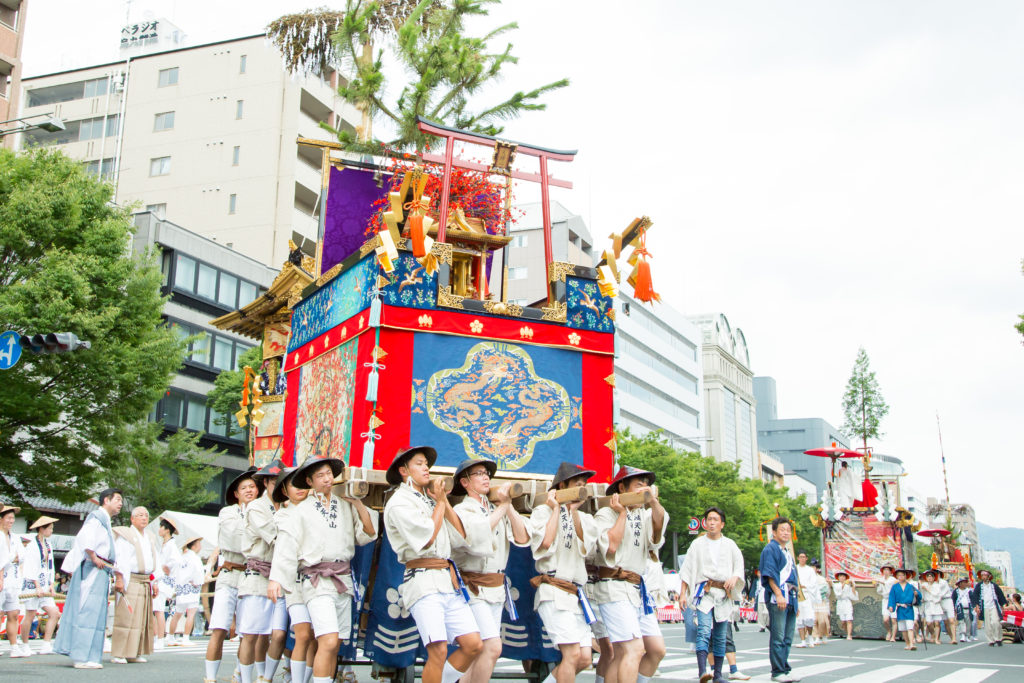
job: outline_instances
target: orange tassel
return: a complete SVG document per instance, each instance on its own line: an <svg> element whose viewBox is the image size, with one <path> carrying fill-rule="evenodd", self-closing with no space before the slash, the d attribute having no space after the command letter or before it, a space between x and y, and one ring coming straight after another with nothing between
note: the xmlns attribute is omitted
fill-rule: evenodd
<svg viewBox="0 0 1024 683"><path fill-rule="evenodd" d="M421 258L426 256L425 239L425 235L423 227L423 215L409 215L406 221L409 227L411 241L413 249L413 254L415 258Z"/></svg>
<svg viewBox="0 0 1024 683"><path fill-rule="evenodd" d="M650 265L646 259L641 259L637 264L636 284L634 290L634 296L640 301L650 303L654 298L654 293Z"/></svg>
<svg viewBox="0 0 1024 683"><path fill-rule="evenodd" d="M931 561L931 565L932 569L937 569L938 567L938 561L937 554L933 552L932 554Z"/></svg>

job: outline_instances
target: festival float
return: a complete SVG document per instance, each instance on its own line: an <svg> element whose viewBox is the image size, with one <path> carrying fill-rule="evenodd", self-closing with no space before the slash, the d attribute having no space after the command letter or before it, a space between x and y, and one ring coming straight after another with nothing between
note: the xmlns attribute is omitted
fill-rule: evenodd
<svg viewBox="0 0 1024 683"><path fill-rule="evenodd" d="M614 302L619 281L618 258L629 248L627 278L641 301L655 301L644 242L650 219L632 219L594 267L554 261L548 187L572 187L548 172L549 162L571 162L576 153L505 141L420 120L419 129L437 138L442 153L384 155L384 165L344 159L338 143L300 138L297 143L319 151L323 164L316 257L295 250L269 290L248 306L211 322L216 326L263 340L263 365L247 370L237 420L251 426L250 462L258 467L276 456L291 466L316 456L340 457L347 469L335 482L343 492L381 510L389 493L383 474L396 453L412 445L432 445L438 452L436 475L444 476L466 457L496 462L495 484L512 481L515 507L525 514L542 499L557 465L566 460L598 472L586 491L591 507L603 504L604 484L612 479L616 449L614 426ZM374 663L375 677L412 681L415 662L426 656L413 621L397 598L403 571L383 531L377 543L358 550L353 566L361 597L354 630L359 637L340 654L352 661L357 646ZM513 180L539 183L542 198L546 296L528 305L508 301L506 248L511 239ZM528 549L513 548L507 570L519 618L503 624L504 657L524 661L525 678L542 680L559 657L533 611L533 563ZM464 151L482 152L492 158L489 164L462 157ZM537 170L521 170L513 163L526 157Z"/></svg>

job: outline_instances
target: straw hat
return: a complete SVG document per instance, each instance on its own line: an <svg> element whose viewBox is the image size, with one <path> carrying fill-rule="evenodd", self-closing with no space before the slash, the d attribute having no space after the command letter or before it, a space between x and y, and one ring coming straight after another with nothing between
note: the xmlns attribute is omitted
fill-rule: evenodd
<svg viewBox="0 0 1024 683"><path fill-rule="evenodd" d="M172 529L172 534L180 534L180 529L177 524L171 516L165 515L160 515L159 520L166 522Z"/></svg>
<svg viewBox="0 0 1024 683"><path fill-rule="evenodd" d="M0 509L0 516L13 511L15 514L20 513L21 509L20 507L7 505L3 505Z"/></svg>
<svg viewBox="0 0 1024 683"><path fill-rule="evenodd" d="M335 478L344 472L345 468L344 462L338 458L330 457L314 457L309 458L296 468L292 476L292 485L298 488L307 489L311 488L307 483L306 478L315 470L327 463L331 467L332 475Z"/></svg>
<svg viewBox="0 0 1024 683"><path fill-rule="evenodd" d="M30 524L29 530L34 530L38 528L41 528L59 521L57 518L50 517L45 515L41 515L31 526Z"/></svg>
<svg viewBox="0 0 1024 683"><path fill-rule="evenodd" d="M480 465L484 466L487 472L489 477L493 477L497 469L497 465L494 461L474 459L468 459L460 463L453 476L453 487L451 493L454 496L463 496L468 493L461 483L461 479L466 471L475 466Z"/></svg>
<svg viewBox="0 0 1024 683"><path fill-rule="evenodd" d="M403 480L398 470L409 459L417 453L422 453L427 459L428 467L432 467L436 461L437 457L437 453L434 448L426 446L420 446L409 448L396 454L391 464L387 469L386 474L386 481L393 486L401 485Z"/></svg>
<svg viewBox="0 0 1024 683"><path fill-rule="evenodd" d="M597 471L589 470L579 465L567 462L561 462L557 470L548 489L555 489L561 482L578 477L584 476L588 479L596 474Z"/></svg>
<svg viewBox="0 0 1024 683"><path fill-rule="evenodd" d="M182 549L186 549L192 544L197 541L200 541L204 538L201 536L194 536L187 539L182 545Z"/></svg>

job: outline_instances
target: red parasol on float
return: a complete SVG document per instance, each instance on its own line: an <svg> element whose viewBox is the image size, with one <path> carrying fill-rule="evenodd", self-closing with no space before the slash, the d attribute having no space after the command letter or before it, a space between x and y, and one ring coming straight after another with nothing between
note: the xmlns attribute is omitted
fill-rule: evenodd
<svg viewBox="0 0 1024 683"><path fill-rule="evenodd" d="M831 447L809 449L803 452L806 454L817 457L827 457L832 459L832 481L835 481L835 465L837 460L843 459L861 458L865 456L861 452L845 448L839 447L833 442Z"/></svg>
<svg viewBox="0 0 1024 683"><path fill-rule="evenodd" d="M932 529L924 529L917 532L918 536L926 538L933 538L950 536L951 532L947 529L943 528L936 528Z"/></svg>

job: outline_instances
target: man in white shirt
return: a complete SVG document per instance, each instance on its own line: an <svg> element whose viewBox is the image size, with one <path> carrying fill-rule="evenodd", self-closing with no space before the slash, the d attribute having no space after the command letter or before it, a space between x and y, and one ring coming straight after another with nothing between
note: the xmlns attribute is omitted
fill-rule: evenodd
<svg viewBox="0 0 1024 683"><path fill-rule="evenodd" d="M119 513L123 504L122 494L119 489L108 488L99 495L100 507L89 514L62 564L62 571L73 574L66 598L62 626L57 633L53 651L71 657L76 669L102 669L101 661L106 629L110 576L116 560L111 518Z"/></svg>
<svg viewBox="0 0 1024 683"><path fill-rule="evenodd" d="M154 644L154 650L160 650L171 643L171 636L167 634L165 626L165 613L168 606L168 602L174 598L175 576L180 567L182 561L181 552L172 538L179 533L178 524L170 517L165 515L160 518L158 529L159 543L159 564L156 572L158 591L153 600L153 609L155 621L155 630L156 640Z"/></svg>
<svg viewBox="0 0 1024 683"><path fill-rule="evenodd" d="M156 547L157 543L146 531L146 526L149 522L149 513L145 507L136 507L131 514L131 527L113 527L115 538L115 613L112 638L111 661L115 663L146 662L145 655L152 653L153 637L153 622L152 599L157 589L152 579L159 565Z"/></svg>
<svg viewBox="0 0 1024 683"><path fill-rule="evenodd" d="M35 597L24 598L25 617L22 623L22 647L26 654L32 654L28 641L27 633L38 611L42 610L47 615L47 627L38 654L44 655L53 653L52 638L60 617L60 613L55 602L56 592L54 583L55 579L54 554L49 539L53 532L56 518L43 515L31 525L30 530L36 530L36 535L23 550L22 561L23 590L27 592L35 592Z"/></svg>
<svg viewBox="0 0 1024 683"><path fill-rule="evenodd" d="M497 506L490 501L491 477L498 467L495 462L469 459L460 464L453 476L454 484L451 496L465 495L464 499L454 507L466 532L466 544L452 548L452 557L471 594L469 605L476 619L484 649L461 679L462 683L487 683L502 652L501 628L503 607L511 597L505 572L508 563L510 542L522 547L529 545L529 535L524 520L512 506L509 491L511 484L502 485L497 492Z"/></svg>
<svg viewBox="0 0 1024 683"><path fill-rule="evenodd" d="M883 622L886 632L886 640L892 642L896 641L897 633L897 625L895 617L889 608L889 594L892 588L897 582L894 576L895 568L890 565L885 565L880 568L882 576L881 581L875 581L876 589L881 598L881 605Z"/></svg>
<svg viewBox="0 0 1024 683"><path fill-rule="evenodd" d="M442 477L431 478L429 469L437 459L436 451L429 447L415 447L399 453L386 472L387 481L397 488L385 506L384 517L387 535L399 562L405 566L404 580L398 590L402 604L412 615L428 655L422 673L424 683L455 683L465 674L483 648L478 627L469 604L469 592L461 584L461 579L451 559L453 545L465 544L466 533L460 518L448 501ZM454 641L460 648L448 657L447 644Z"/></svg>
<svg viewBox="0 0 1024 683"><path fill-rule="evenodd" d="M20 508L6 505L0 507L0 611L5 612L8 624L17 624L20 612L19 596L21 587L18 571L22 546L20 539L16 539L12 531L16 513L20 512ZM7 628L7 637L11 645L11 657L25 657L31 654L26 641L24 647L18 643L18 629Z"/></svg>
<svg viewBox="0 0 1024 683"><path fill-rule="evenodd" d="M684 610L690 601L697 611L698 625L696 652L701 683L726 681L722 674L725 657L727 630L734 608L733 600L740 600L743 583L744 564L741 552L735 542L723 535L726 514L716 506L705 510L704 520L707 533L697 538L688 548L681 572L680 608ZM706 666L709 650L714 654L714 674L706 673Z"/></svg>

